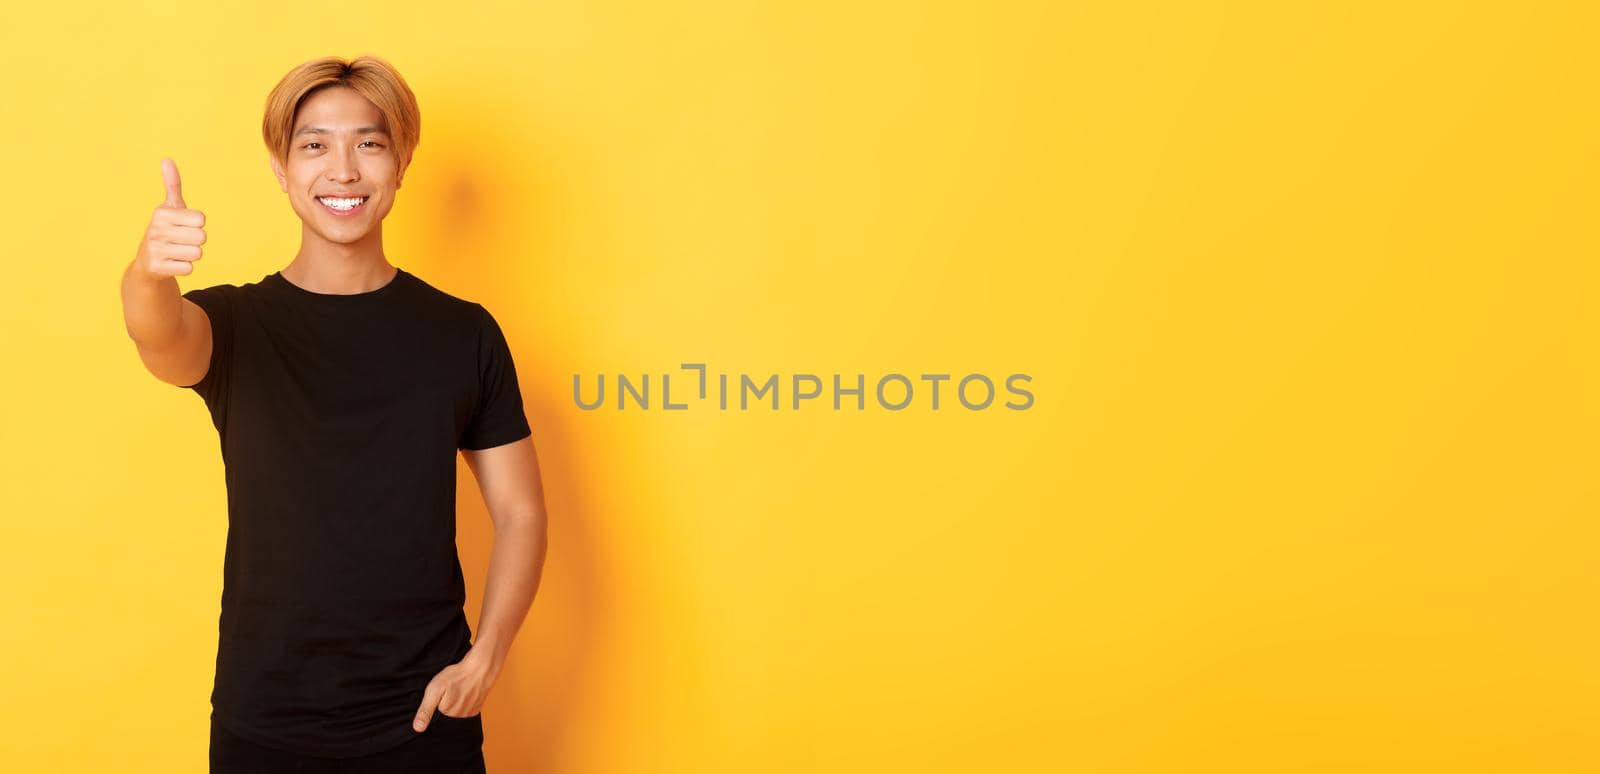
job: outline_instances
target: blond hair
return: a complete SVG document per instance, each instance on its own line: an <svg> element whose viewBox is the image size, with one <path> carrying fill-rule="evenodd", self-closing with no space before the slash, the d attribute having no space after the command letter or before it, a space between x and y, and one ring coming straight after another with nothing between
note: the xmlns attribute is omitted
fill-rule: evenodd
<svg viewBox="0 0 1600 774"><path fill-rule="evenodd" d="M308 96L324 88L339 86L352 88L374 104L385 118L399 172L403 172L411 161L413 152L420 140L420 112L415 96L399 72L385 60L372 55L363 55L351 60L331 56L308 61L292 69L273 89L267 98L262 128L263 138L269 151L280 164L287 165L294 121L299 107Z"/></svg>

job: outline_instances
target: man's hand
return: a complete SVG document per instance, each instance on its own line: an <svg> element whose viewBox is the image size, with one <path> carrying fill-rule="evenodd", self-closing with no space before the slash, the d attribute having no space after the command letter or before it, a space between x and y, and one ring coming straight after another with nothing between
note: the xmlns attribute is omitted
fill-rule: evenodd
<svg viewBox="0 0 1600 774"><path fill-rule="evenodd" d="M485 658L470 651L460 662L446 667L437 674L426 687L422 701L413 724L414 729L419 732L425 730L436 708L442 713L451 717L469 717L479 713L489 691L498 675Z"/></svg>
<svg viewBox="0 0 1600 774"><path fill-rule="evenodd" d="M158 277L188 275L193 271L192 262L201 259L201 246L206 240L204 229L205 217L201 211L186 208L181 192L181 184L176 165L171 159L163 159L162 165L166 196L165 201L155 209L136 256L135 265L140 269Z"/></svg>

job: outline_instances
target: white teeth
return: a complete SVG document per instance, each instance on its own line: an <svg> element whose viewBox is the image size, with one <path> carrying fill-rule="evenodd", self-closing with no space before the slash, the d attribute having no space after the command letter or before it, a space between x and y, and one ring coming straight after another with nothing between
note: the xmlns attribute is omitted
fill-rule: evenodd
<svg viewBox="0 0 1600 774"><path fill-rule="evenodd" d="M318 200L328 206L340 210L347 210L351 209L365 201L366 197L352 198L339 198L319 197Z"/></svg>

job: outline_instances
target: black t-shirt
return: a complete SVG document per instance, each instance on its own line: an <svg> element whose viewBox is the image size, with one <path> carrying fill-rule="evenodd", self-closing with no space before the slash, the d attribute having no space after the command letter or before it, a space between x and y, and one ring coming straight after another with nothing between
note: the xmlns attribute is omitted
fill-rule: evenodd
<svg viewBox="0 0 1600 774"><path fill-rule="evenodd" d="M211 318L213 345L208 372L193 388L204 400L220 439L227 488L228 520L215 681L211 699L215 721L242 737L280 749L329 757L356 757L392 747L418 734L411 726L427 683L443 668L460 660L471 646L463 576L455 544L456 451L492 448L530 435L509 347L494 317L481 305L446 294L402 269L389 283L374 291L345 295L316 293L296 286L277 272L242 286L222 284L183 293Z"/></svg>

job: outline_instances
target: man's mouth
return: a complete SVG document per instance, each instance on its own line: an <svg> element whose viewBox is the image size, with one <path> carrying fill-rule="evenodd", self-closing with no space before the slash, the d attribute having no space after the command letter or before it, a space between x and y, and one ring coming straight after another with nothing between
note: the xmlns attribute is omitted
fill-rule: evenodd
<svg viewBox="0 0 1600 774"><path fill-rule="evenodd" d="M317 201L333 214L338 215L348 215L358 211L367 202L370 197L363 196L350 198L332 197L317 197Z"/></svg>

